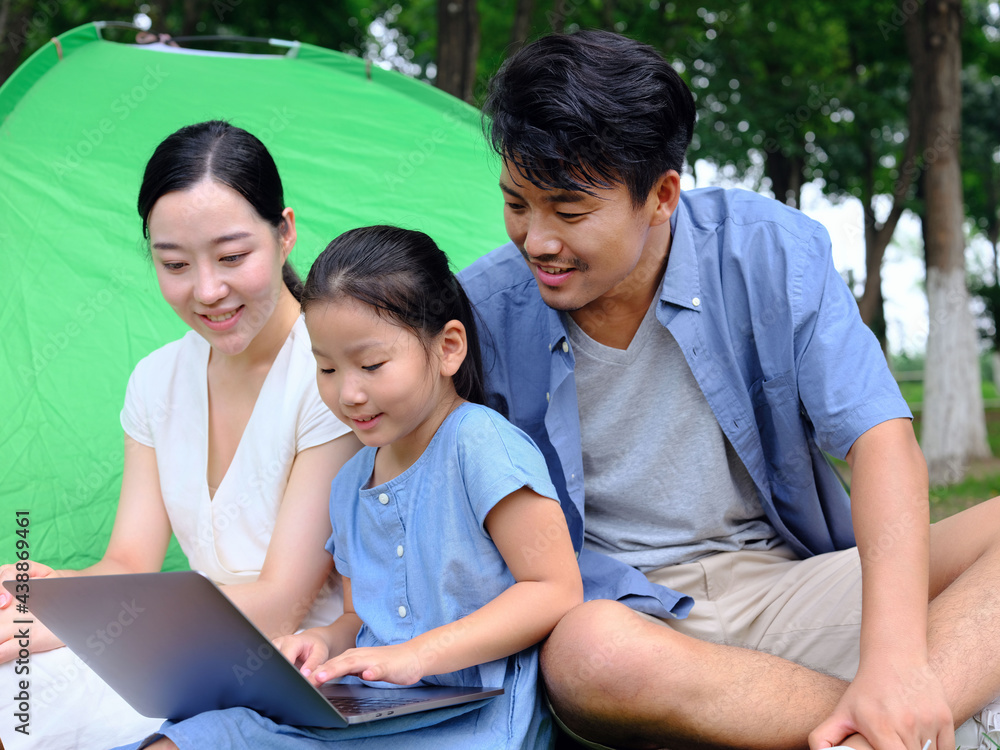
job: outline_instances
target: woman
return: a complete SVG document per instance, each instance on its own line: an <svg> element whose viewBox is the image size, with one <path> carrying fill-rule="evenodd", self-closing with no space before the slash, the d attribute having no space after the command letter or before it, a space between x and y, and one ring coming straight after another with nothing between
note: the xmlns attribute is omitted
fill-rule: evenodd
<svg viewBox="0 0 1000 750"><path fill-rule="evenodd" d="M322 547L329 535L328 496L332 476L361 445L321 402L316 386L315 363L296 294L302 284L286 261L296 239L294 211L284 206L281 181L271 155L256 137L224 122L213 121L182 128L161 143L147 165L137 204L162 295L192 331L141 360L130 378L121 419L125 434L125 462L119 505L107 552L99 562L81 571L55 570L33 562L30 575L88 575L158 571L173 531L192 568L206 573L271 638L335 618L343 608L339 592L331 582L332 560ZM108 747L159 726L160 720L140 717L65 649L31 657L33 695L31 748ZM15 657L14 612L8 595L0 612L0 661ZM62 645L36 621L30 637L36 653ZM14 565L0 567L0 578L13 578ZM9 748L20 739L3 732ZM14 709L0 707L0 716L12 716Z"/></svg>

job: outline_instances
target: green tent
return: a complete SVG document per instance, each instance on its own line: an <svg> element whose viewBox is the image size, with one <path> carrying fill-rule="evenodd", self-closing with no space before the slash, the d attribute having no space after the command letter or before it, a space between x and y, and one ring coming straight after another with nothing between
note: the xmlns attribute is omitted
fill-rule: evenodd
<svg viewBox="0 0 1000 750"><path fill-rule="evenodd" d="M0 89L0 513L0 562L15 561L19 542L37 560L57 567L89 565L103 554L112 525L120 484L124 446L119 414L129 373L141 357L187 330L162 299L143 243L135 203L144 165L158 141L181 126L206 119L225 119L254 133L270 148L284 180L286 203L296 210L299 240L291 259L303 274L321 249L341 231L364 224L390 223L425 231L438 241L458 269L504 240L497 166L481 136L478 111L427 85L346 55L303 44L272 41L284 55L239 55L117 43L102 39L102 23L83 25L44 45ZM185 563L174 543L166 566L181 567Z"/></svg>

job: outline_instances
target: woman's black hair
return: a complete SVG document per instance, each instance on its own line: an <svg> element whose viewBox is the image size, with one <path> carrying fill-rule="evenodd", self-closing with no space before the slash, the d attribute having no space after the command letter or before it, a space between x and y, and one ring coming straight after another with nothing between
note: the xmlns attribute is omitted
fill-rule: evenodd
<svg viewBox="0 0 1000 750"><path fill-rule="evenodd" d="M187 190L207 178L234 190L247 200L261 218L280 232L284 224L283 188L275 162L262 142L249 132L224 121L214 120L183 127L169 136L159 144L146 166L138 198L138 211L142 221L143 238L149 239L148 218L155 204L165 193ZM283 280L295 298L301 299L302 281L287 260L282 269Z"/></svg>
<svg viewBox="0 0 1000 750"><path fill-rule="evenodd" d="M371 306L390 320L411 330L423 343L441 333L448 321L457 320L465 326L468 353L453 378L457 394L469 402L485 404L485 387L479 341L472 305L449 266L448 258L427 234L391 226L378 225L349 230L332 241L314 262L306 280L301 301L304 309L315 303L334 301L346 296Z"/></svg>
<svg viewBox="0 0 1000 750"><path fill-rule="evenodd" d="M546 36L530 43L510 57L491 80L482 110L484 131L493 149L526 179L539 188L592 192L595 187L626 186L635 207L642 206L658 179L669 170L682 171L685 155L693 134L696 110L692 93L671 65L654 48L612 32L592 30Z"/></svg>

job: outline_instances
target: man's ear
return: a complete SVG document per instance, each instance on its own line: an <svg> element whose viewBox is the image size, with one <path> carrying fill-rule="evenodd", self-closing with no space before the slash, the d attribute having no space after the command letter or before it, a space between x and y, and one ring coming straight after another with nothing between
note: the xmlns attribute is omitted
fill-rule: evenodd
<svg viewBox="0 0 1000 750"><path fill-rule="evenodd" d="M447 377L451 377L457 373L467 354L467 334L464 324L454 319L447 322L438 337L438 343L440 358L440 374Z"/></svg>
<svg viewBox="0 0 1000 750"><path fill-rule="evenodd" d="M669 221L671 215L676 209L680 195L680 177L676 170L668 170L654 185L650 192L649 201L653 202L653 211L650 226L658 226Z"/></svg>

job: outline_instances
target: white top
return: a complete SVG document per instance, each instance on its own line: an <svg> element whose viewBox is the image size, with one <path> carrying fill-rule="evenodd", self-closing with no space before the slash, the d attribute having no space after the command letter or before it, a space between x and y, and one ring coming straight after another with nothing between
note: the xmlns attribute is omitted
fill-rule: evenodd
<svg viewBox="0 0 1000 750"><path fill-rule="evenodd" d="M321 401L316 384L316 367L307 330L300 316L280 350L264 382L230 466L212 499L207 482L208 433L207 369L210 351L209 342L193 331L151 353L137 364L130 378L121 417L122 426L131 439L155 449L162 496L172 528L191 568L202 572L219 585L254 582L260 573L296 453L349 432ZM325 586L302 627L331 623L343 610L339 584Z"/></svg>

